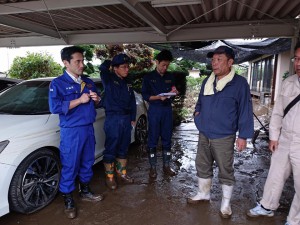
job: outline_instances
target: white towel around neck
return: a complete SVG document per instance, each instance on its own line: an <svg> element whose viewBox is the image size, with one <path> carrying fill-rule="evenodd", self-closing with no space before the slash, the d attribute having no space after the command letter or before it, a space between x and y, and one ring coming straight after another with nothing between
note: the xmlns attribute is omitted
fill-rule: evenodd
<svg viewBox="0 0 300 225"><path fill-rule="evenodd" d="M216 90L218 91L222 91L222 90L226 85L226 84L232 80L235 74L235 70L234 67L231 67L231 70L229 74L219 80L218 81L216 86ZM213 84L216 78L216 77L213 71L205 84L204 91L204 95L213 95L214 93L214 88Z"/></svg>

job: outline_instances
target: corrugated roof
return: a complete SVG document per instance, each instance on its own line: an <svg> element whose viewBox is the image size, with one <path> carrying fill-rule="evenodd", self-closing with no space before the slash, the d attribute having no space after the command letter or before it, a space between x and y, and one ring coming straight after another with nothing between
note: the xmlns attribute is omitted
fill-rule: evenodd
<svg viewBox="0 0 300 225"><path fill-rule="evenodd" d="M97 0L35 0L0 0L0 46L11 46L13 42L14 46L94 43L149 43L182 42L236 38L288 37L294 37L298 35L299 29L298 15L300 15L300 0L184 0Z"/></svg>

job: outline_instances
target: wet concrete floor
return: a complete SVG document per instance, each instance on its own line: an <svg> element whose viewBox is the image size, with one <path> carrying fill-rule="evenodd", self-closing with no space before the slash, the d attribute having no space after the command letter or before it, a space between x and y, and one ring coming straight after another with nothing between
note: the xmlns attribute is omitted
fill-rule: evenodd
<svg viewBox="0 0 300 225"><path fill-rule="evenodd" d="M167 177L162 174L162 163L161 152L159 152L158 165L158 176L155 181L148 178L148 160L143 146L131 145L130 150L128 173L135 178L135 183L131 185L124 185L113 191L108 190L104 184L104 173L103 164L99 163L94 166L94 176L91 186L94 192L104 193L105 199L101 202L97 203L81 202L76 193L75 198L78 209L78 217L72 220L65 218L63 211L63 200L60 195L47 207L31 215L24 215L12 212L0 218L0 225L11 225L15 224L28 225L63 225L67 224L78 225L130 225L183 225L187 224L216 225L284 225L294 191L291 177L286 184L280 201L281 205L273 218L266 218L248 219L245 214L248 209L254 206L256 201L261 197L264 183L268 172L270 157L266 140L259 139L253 148L249 148L241 153L235 153L235 170L236 182L232 199L232 206L233 214L231 219L221 219L219 212L221 201L221 188L217 178L218 170L215 165L210 202L193 205L186 204L186 198L196 193L197 185L196 171L194 162L197 150L198 134L193 122L182 124L174 130L173 139L173 167L179 172L174 178Z"/></svg>

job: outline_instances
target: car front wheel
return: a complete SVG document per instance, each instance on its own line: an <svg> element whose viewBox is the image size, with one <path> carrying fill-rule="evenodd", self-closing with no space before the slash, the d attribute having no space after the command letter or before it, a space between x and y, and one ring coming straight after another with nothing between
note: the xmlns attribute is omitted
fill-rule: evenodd
<svg viewBox="0 0 300 225"><path fill-rule="evenodd" d="M52 150L45 148L36 151L27 156L18 167L12 179L9 190L9 199L10 209L18 212L25 213L31 213L36 211L50 204L57 194L58 188L61 169L60 162L58 156Z"/></svg>
<svg viewBox="0 0 300 225"><path fill-rule="evenodd" d="M141 143L146 143L147 137L147 121L146 116L142 115L138 120L136 124L135 131L135 141L140 144Z"/></svg>

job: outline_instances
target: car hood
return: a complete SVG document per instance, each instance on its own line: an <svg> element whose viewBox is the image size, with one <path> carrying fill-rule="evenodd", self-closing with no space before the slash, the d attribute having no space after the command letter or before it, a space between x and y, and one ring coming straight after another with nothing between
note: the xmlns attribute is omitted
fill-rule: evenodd
<svg viewBox="0 0 300 225"><path fill-rule="evenodd" d="M0 129L0 141L7 140L17 137L21 136L25 137L24 136L38 132L45 128L43 127L46 125L50 115L46 114L47 115L0 115L1 126Z"/></svg>

